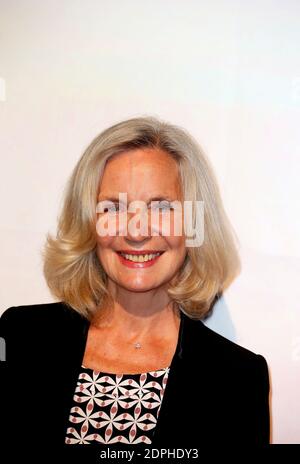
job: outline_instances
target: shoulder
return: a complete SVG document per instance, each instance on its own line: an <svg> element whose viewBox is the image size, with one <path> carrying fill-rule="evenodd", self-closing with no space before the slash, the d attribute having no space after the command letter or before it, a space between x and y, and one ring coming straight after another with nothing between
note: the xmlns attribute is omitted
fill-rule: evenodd
<svg viewBox="0 0 300 464"><path fill-rule="evenodd" d="M215 398L226 398L234 403L243 405L246 397L250 407L257 408L257 404L263 410L267 410L268 398L270 386L268 366L265 357L237 344L227 339L206 326L201 320L197 320L187 319L184 341L186 355L183 355L183 364L185 369L189 372L196 368L200 376L206 379L206 383L208 391L206 393L208 397L214 396L214 400L219 406L219 402ZM220 395L220 387L223 391Z"/></svg>
<svg viewBox="0 0 300 464"><path fill-rule="evenodd" d="M2 315L0 321L0 335L5 341L6 356L7 364L16 365L20 366L23 362L28 367L28 359L37 366L38 365L50 364L54 359L57 364L59 360L64 360L69 364L75 360L80 358L89 322L73 309L62 302L56 303L52 303L18 306L8 308Z"/></svg>
<svg viewBox="0 0 300 464"><path fill-rule="evenodd" d="M30 328L36 329L40 326L47 327L61 327L73 325L76 326L84 323L85 319L76 311L65 303L63 302L55 302L53 303L49 303L17 306L6 309L1 316L0 322L1 332L11 331L12 327L15 330L24 332L24 330L30 331Z"/></svg>
<svg viewBox="0 0 300 464"><path fill-rule="evenodd" d="M202 321L188 318L184 327L184 346L181 366L183 366L182 383L183 389L191 372L196 372L195 379L195 392L198 391L200 397L205 399L199 407L199 415L205 414L207 430L214 430L217 435L230 442L235 435L238 442L261 443L267 444L269 440L269 398L270 386L268 368L266 360L262 355L258 354L227 339L206 326Z"/></svg>
<svg viewBox="0 0 300 464"><path fill-rule="evenodd" d="M258 370L267 375L268 369L266 359L260 354L258 354L228 339L206 326L203 321L190 319L185 315L186 322L186 330L190 336L189 351L206 360L213 365L222 367L226 366L226 370L231 370L238 369L239 371L244 370L256 372Z"/></svg>

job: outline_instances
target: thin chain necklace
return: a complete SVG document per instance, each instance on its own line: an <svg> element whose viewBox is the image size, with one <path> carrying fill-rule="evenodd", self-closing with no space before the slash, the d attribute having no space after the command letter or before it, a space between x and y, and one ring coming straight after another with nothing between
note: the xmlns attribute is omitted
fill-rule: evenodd
<svg viewBox="0 0 300 464"><path fill-rule="evenodd" d="M141 349L142 348L142 344L140 342L136 342L133 344L135 349Z"/></svg>

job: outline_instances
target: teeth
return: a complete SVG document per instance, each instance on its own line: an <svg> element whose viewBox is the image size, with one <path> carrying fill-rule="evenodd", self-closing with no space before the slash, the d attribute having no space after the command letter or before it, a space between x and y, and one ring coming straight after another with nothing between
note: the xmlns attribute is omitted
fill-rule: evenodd
<svg viewBox="0 0 300 464"><path fill-rule="evenodd" d="M153 259L161 254L161 253L150 254L140 255L135 255L125 254L121 252L120 254L128 260L132 261L133 262L146 262Z"/></svg>

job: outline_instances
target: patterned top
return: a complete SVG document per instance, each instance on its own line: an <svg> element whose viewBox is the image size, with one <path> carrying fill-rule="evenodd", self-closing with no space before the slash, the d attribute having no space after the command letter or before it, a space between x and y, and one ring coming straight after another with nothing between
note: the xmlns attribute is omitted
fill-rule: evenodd
<svg viewBox="0 0 300 464"><path fill-rule="evenodd" d="M73 404L70 411L69 422L65 439L65 444L88 444L95 443L109 444L120 443L125 444L152 443L152 437L157 421L169 373L170 367L154 371L137 374L117 374L98 372L82 366L73 399Z"/></svg>

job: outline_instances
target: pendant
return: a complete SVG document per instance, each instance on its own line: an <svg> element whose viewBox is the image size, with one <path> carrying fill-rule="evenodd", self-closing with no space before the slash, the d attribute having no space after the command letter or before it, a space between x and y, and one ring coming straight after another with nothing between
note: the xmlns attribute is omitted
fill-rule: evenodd
<svg viewBox="0 0 300 464"><path fill-rule="evenodd" d="M134 344L134 346L136 349L140 349L141 348L141 344L138 342Z"/></svg>

